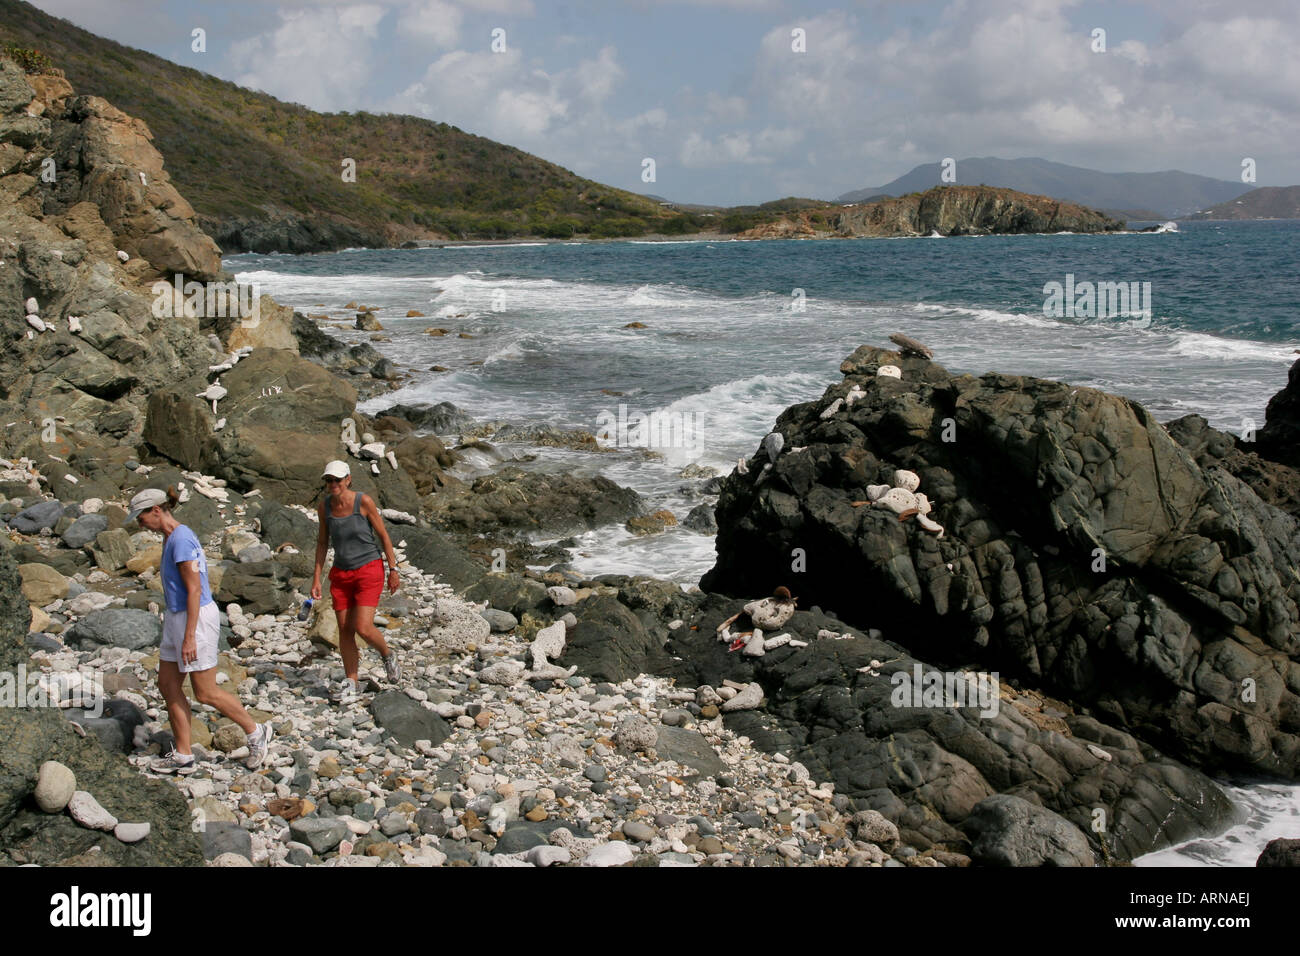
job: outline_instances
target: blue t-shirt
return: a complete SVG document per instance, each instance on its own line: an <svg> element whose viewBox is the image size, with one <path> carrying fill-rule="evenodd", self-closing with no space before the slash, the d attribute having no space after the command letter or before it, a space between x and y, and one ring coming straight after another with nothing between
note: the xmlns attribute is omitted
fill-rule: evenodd
<svg viewBox="0 0 1300 956"><path fill-rule="evenodd" d="M184 525L179 525L165 540L160 566L165 603L168 611L184 613L188 605L188 592L178 566L179 562L197 561L201 589L200 606L207 605L213 601L209 586L205 556L199 540L192 530Z"/></svg>

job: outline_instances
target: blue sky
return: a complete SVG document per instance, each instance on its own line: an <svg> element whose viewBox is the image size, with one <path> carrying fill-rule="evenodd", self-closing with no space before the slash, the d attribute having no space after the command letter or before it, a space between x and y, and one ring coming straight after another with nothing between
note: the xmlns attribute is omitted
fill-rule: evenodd
<svg viewBox="0 0 1300 956"><path fill-rule="evenodd" d="M509 143L604 183L690 202L740 204L793 195L832 198L848 190L882 185L922 163L973 156L1038 157L1111 171L1183 170L1237 181L1243 157L1255 159L1259 185L1300 184L1300 5L1293 0L1152 0L1126 4L1049 0L989 0L790 2L783 0L368 0L219 0L36 0L36 6L93 32L314 109L411 113ZM191 50L191 30L206 29L207 52ZM642 182L643 159L654 158L656 182ZM1094 52L1093 28L1105 29L1106 52ZM504 51L492 50L495 29L504 30ZM803 30L805 50L795 51L794 30Z"/></svg>

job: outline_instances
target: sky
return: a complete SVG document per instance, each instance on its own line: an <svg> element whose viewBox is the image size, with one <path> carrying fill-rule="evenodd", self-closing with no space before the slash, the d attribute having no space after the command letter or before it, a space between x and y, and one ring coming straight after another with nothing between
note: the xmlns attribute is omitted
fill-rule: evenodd
<svg viewBox="0 0 1300 956"><path fill-rule="evenodd" d="M1149 172L1176 169L1238 182L1245 158L1253 159L1257 186L1300 184L1300 4L1293 0L1144 0L1122 3L1075 0L623 0L35 0L36 6L94 33L319 111L407 112L515 146L602 183L689 203L735 205L791 196L832 199L847 191L883 185L922 163L975 156L1036 157L1114 172ZM205 30L203 52L193 50L195 29Z"/></svg>

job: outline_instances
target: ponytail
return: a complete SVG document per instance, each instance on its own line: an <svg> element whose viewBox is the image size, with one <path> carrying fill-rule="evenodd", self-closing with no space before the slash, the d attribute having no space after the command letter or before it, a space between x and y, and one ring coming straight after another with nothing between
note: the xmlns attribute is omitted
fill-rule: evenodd
<svg viewBox="0 0 1300 956"><path fill-rule="evenodd" d="M169 513L180 503L179 495L173 486L169 486L166 490L167 500L166 504L162 507Z"/></svg>

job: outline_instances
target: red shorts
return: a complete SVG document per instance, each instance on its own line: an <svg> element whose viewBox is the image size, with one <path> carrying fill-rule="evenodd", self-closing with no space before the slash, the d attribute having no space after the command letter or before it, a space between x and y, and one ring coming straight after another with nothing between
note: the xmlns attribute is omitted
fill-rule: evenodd
<svg viewBox="0 0 1300 956"><path fill-rule="evenodd" d="M380 559L376 559L356 569L346 570L333 567L328 574L333 607L337 612L347 610L353 606L376 607L383 592L384 580L384 562Z"/></svg>

